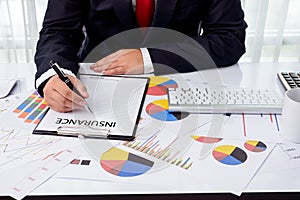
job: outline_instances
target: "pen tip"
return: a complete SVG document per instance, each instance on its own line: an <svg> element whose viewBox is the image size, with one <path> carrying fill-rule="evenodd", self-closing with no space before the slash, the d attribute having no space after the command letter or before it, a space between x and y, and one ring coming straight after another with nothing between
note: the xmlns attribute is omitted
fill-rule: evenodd
<svg viewBox="0 0 300 200"><path fill-rule="evenodd" d="M92 110L88 107L87 107L90 113L93 114Z"/></svg>

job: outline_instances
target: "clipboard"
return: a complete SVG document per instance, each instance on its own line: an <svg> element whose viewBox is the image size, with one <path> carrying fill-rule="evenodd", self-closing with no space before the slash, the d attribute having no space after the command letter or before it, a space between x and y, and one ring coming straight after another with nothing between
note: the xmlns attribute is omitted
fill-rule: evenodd
<svg viewBox="0 0 300 200"><path fill-rule="evenodd" d="M89 98L85 99L93 111L93 114L84 109L78 109L68 113L59 113L51 109L47 110L44 116L34 129L32 134L67 136L76 137L102 139L123 140L133 140L135 137L138 124L143 107L144 102L149 83L149 78L145 77L123 76L115 76L88 74L80 74L79 78L86 87L89 94Z"/></svg>

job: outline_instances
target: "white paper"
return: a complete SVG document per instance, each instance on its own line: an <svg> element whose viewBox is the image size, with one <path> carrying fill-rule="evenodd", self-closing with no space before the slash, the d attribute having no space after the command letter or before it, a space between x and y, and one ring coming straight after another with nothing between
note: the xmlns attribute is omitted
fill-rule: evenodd
<svg viewBox="0 0 300 200"><path fill-rule="evenodd" d="M248 151L244 145L247 140L242 140L222 139L218 142L213 144L203 143L197 141L192 137L194 132L187 133L186 136L178 137L171 127L146 138L142 134L138 136L137 140L132 142L121 142L117 145L111 147L94 156L98 159L94 159L91 166L69 166L56 175L57 178L63 178L88 180L107 181L115 182L117 187L118 183L125 182L131 184L161 185L163 187L169 187L171 191L193 192L202 191L202 187L211 188L211 191L225 191L240 195L254 176L273 148L275 144L271 143L264 143L267 147L261 152ZM213 156L213 150L222 145L232 145L242 150L247 156L246 160L237 165L230 165L222 163L217 160ZM105 159L111 159L113 164L115 162L127 163L122 156L123 152L137 158L141 163L144 158L149 163L154 163L151 167L147 168L134 175L135 171L135 167L139 171L138 165L133 164L130 168L122 167L102 165L106 163ZM202 148L206 148L208 144L209 150L205 157L199 157ZM151 156L151 151L145 152L146 148L141 148L144 146L158 150ZM120 154L110 155L111 149L116 149ZM104 141L99 141L97 146L104 146ZM171 150L164 151L167 147ZM154 148L157 143L158 147ZM174 159L177 162L173 163Z"/></svg>
<svg viewBox="0 0 300 200"><path fill-rule="evenodd" d="M13 79L0 79L0 98L3 98L9 95L10 92L13 88L17 82L17 80Z"/></svg>
<svg viewBox="0 0 300 200"><path fill-rule="evenodd" d="M4 171L12 168L17 166L21 166L28 163L42 158L57 151L58 149L70 147L80 144L77 138L65 138L49 136L32 135L32 131L2 128L0 128L0 174Z"/></svg>
<svg viewBox="0 0 300 200"><path fill-rule="evenodd" d="M68 149L62 149L62 150L43 158L21 166L10 169L1 174L0 177L2 180L6 180L5 183L1 181L1 188L5 189L5 192L9 194L12 197L16 199L21 199L23 198L40 185L46 181L58 171L71 162L75 158L79 155L72 150Z"/></svg>
<svg viewBox="0 0 300 200"><path fill-rule="evenodd" d="M222 134L222 137L226 138L241 139L258 139L269 142L281 142L282 140L280 133L280 121L281 115L232 115L227 118Z"/></svg>
<svg viewBox="0 0 300 200"><path fill-rule="evenodd" d="M86 101L94 113L90 114L86 109L75 110L70 113L60 113L50 110L46 115L37 128L39 130L46 130L55 131L60 127L71 127L78 128L79 133L81 129L93 131L105 130L109 130L111 135L132 135L138 119L137 119L140 107L145 89L146 79L112 77L106 77L81 75L81 80L86 86L90 96Z"/></svg>
<svg viewBox="0 0 300 200"><path fill-rule="evenodd" d="M19 95L11 95L5 98L0 99L0 113L3 112L7 110L18 101L19 101L20 97Z"/></svg>
<svg viewBox="0 0 300 200"><path fill-rule="evenodd" d="M99 193L106 192L112 194L121 192L152 193L151 188L164 188L158 191L164 191L172 193L209 192L219 191L224 192L231 192L239 196L264 163L263 169L276 142L280 141L280 117L267 115L233 115L229 117L224 116L187 114L179 116L177 120L169 121L156 118L147 111L147 106L158 100L167 100L167 95L147 95L142 112L140 124L138 128L136 141L129 143L117 141L96 140L81 139L84 148L76 148L83 155L77 159L91 159L90 165L74 165L70 164L58 172L55 176L56 178L86 180L91 180L111 184L105 188L99 188ZM230 145L238 148L247 155L247 159L236 165L225 164L215 158L213 153L215 149L224 145ZM151 164L138 174L130 175L138 166L121 157L128 166L125 170L122 166L111 166L112 171L108 171L109 166L105 167L104 156L112 161L117 160L122 153L133 157L139 161L144 161ZM250 151L245 146L246 140L256 140L265 144L266 148L259 152ZM205 136L219 138L219 142L209 143L198 142L195 138ZM96 95L89 98L101 99L108 92L106 86ZM92 108L97 110L102 105L103 101L98 102L87 99ZM179 85L189 77L172 77ZM136 190L132 187L137 184L146 186L144 190ZM110 101L103 109L115 107ZM121 154L109 155L112 149ZM69 140L70 144L76 145L78 140ZM57 114L53 113L53 121L57 120ZM27 146L25 142L20 142L20 146ZM112 96L117 101L123 98ZM115 171L123 171L122 176ZM137 149L139 145L146 147ZM272 155L275 151L270 155L274 158L277 154ZM71 116L77 115L77 110ZM59 146L53 146L59 151ZM150 154L151 149L156 153ZM286 153L280 150L281 155ZM97 89L95 84L92 88ZM16 148L12 144L11 148ZM281 163L276 161L271 163ZM276 168L268 168L272 170Z"/></svg>
<svg viewBox="0 0 300 200"><path fill-rule="evenodd" d="M17 97L12 99L12 105L4 112L0 114L0 127L5 128L13 129L16 127L22 127L23 130L30 130L32 131L36 125L40 120L43 116L48 107L46 102L44 100L37 92L37 91L32 89L28 93L16 96Z"/></svg>

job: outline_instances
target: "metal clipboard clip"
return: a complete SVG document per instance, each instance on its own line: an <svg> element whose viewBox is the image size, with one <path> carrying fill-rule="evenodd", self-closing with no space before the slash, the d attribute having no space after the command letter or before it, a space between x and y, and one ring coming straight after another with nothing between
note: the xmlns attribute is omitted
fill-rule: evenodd
<svg viewBox="0 0 300 200"><path fill-rule="evenodd" d="M63 136L75 136L83 138L91 138L108 139L110 131L109 129L100 129L92 128L88 126L81 127L67 126L61 126L57 128L57 134Z"/></svg>

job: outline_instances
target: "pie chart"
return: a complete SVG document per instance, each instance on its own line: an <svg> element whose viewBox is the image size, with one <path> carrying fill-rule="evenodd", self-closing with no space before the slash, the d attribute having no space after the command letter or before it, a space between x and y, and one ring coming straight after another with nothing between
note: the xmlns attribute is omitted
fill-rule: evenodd
<svg viewBox="0 0 300 200"><path fill-rule="evenodd" d="M198 142L210 144L212 143L216 143L222 140L222 138L207 137L205 136L192 136L193 139Z"/></svg>
<svg viewBox="0 0 300 200"><path fill-rule="evenodd" d="M173 80L169 78L160 76L154 76L150 77L150 83L147 92L148 95L160 96L168 94L167 93L167 89L170 88L177 88L178 86L178 84Z"/></svg>
<svg viewBox="0 0 300 200"><path fill-rule="evenodd" d="M146 106L146 111L152 118L163 121L177 121L186 118L189 114L190 113L184 112L169 112L168 109L168 100L164 99L162 100L157 100L150 103Z"/></svg>
<svg viewBox="0 0 300 200"><path fill-rule="evenodd" d="M109 173L120 177L131 177L141 175L145 173L151 169L154 164L154 162L120 149L116 147L114 147L102 154L100 161L100 163L103 169Z"/></svg>
<svg viewBox="0 0 300 200"><path fill-rule="evenodd" d="M267 148L267 146L262 142L253 140L249 140L244 143L244 147L248 150L252 152L262 152L266 150Z"/></svg>
<svg viewBox="0 0 300 200"><path fill-rule="evenodd" d="M231 145L223 145L215 148L212 153L213 157L218 161L223 164L227 165L231 165L231 166L235 165L239 165L243 163L247 160L247 154L241 149L235 146Z"/></svg>

